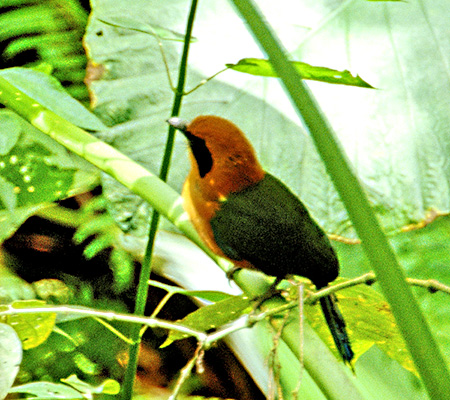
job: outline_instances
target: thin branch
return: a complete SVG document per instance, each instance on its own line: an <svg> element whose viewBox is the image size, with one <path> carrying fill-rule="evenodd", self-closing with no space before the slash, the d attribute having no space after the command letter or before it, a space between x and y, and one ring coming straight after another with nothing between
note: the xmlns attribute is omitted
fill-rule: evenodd
<svg viewBox="0 0 450 400"><path fill-rule="evenodd" d="M185 95L186 95L190 94L198 89L205 84L230 68L231 67L227 67L217 72L211 76L205 79L204 79L197 85L193 88L188 91L183 93Z"/></svg>
<svg viewBox="0 0 450 400"><path fill-rule="evenodd" d="M292 393L293 399L298 400L299 399L300 387L303 381L304 363L304 327L305 321L304 314L304 285L300 283L297 286L299 309L298 307L299 323L299 353L300 373L297 385Z"/></svg>
<svg viewBox="0 0 450 400"><path fill-rule="evenodd" d="M263 320L268 317L282 313L290 310L298 305L298 301L293 301L280 306L271 308L256 314L251 314L243 316L232 324L225 327L213 333L209 334L205 342L205 346L210 346L215 342L234 332L243 329L252 327L256 323ZM321 298L344 289L363 284L371 285L376 282L376 277L374 273L370 272L358 277L320 290L316 292L306 290L306 295L303 301L303 305L313 305ZM411 285L428 289L432 293L439 291L450 294L450 287L443 284L435 280L422 280L407 278L407 283Z"/></svg>
<svg viewBox="0 0 450 400"><path fill-rule="evenodd" d="M280 366L277 352L283 329L286 325L289 315L290 314L286 313L279 327L275 332L272 339L273 344L271 349L269 353L267 362L269 367L268 399L273 400L277 398L283 400L280 382Z"/></svg>
<svg viewBox="0 0 450 400"><path fill-rule="evenodd" d="M281 306L271 308L258 313L253 313L242 316L233 322L216 331L209 334L182 325L177 323L152 317L142 317L134 315L109 311L96 310L85 307L75 306L48 306L28 308L15 308L14 305L3 305L8 308L0 312L0 317L23 314L55 313L59 315L69 314L84 317L88 317L99 318L110 321L119 321L142 325L153 328L157 327L175 331L195 337L201 344L202 349L206 350L219 340L234 332L251 327L255 324L271 316L285 312L297 306L297 302L293 301ZM373 284L376 280L374 273L368 273L354 279L331 286L316 292L307 291L307 294L303 300L303 304L311 305L317 302L320 298L350 287L362 284ZM432 279L424 280L409 278L407 280L410 285L425 288L432 293L439 291L450 295L450 287Z"/></svg>
<svg viewBox="0 0 450 400"><path fill-rule="evenodd" d="M376 282L376 277L373 272L369 272L359 277L352 279L327 287L316 292L310 292L304 302L309 305L315 303L321 298L337 292L344 289L362 284L371 285Z"/></svg>
<svg viewBox="0 0 450 400"><path fill-rule="evenodd" d="M0 317L22 314L39 314L48 313L80 315L80 316L85 317L103 318L109 321L119 321L145 325L152 328L162 328L176 331L187 334L196 338L201 342L203 342L207 339L208 335L203 332L187 327L177 323L156 318L144 317L128 314L120 313L109 311L103 311L91 309L86 307L72 306L50 306L23 308L16 308L12 305L2 305L2 308L7 307L8 310L0 311Z"/></svg>
<svg viewBox="0 0 450 400"><path fill-rule="evenodd" d="M189 360L185 367L181 370L177 381L174 389L168 400L175 400L179 394L182 387L184 383L189 377L194 367L203 356L204 352L204 344L201 342L199 342L196 350L193 357Z"/></svg>
<svg viewBox="0 0 450 400"><path fill-rule="evenodd" d="M410 278L407 278L407 282L411 285L420 287L425 288L431 293L435 293L439 291L448 294L450 294L450 287L439 282L439 281L432 279L426 280L422 280Z"/></svg>

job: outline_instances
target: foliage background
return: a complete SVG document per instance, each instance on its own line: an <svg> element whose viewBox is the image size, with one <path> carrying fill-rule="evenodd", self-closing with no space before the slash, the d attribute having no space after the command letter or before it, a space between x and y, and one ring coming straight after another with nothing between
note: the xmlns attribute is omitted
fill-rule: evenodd
<svg viewBox="0 0 450 400"><path fill-rule="evenodd" d="M409 224L422 222L430 209L444 215L448 210L448 53L449 42L445 34L447 8L444 2L388 3L345 1L321 2L288 2L282 7L261 0L261 7L294 58L338 69L351 69L378 89L370 90L311 83L311 87L332 124L392 239L408 275L418 278L434 278L448 284L448 217L441 217L423 229L405 233L400 230ZM182 117L189 118L199 114L212 113L232 119L248 133L265 167L283 180L299 194L329 233L349 238L355 237L346 214L308 137L300 134L297 119L276 80L255 78L228 71L186 98ZM150 35L107 26L92 16L86 32L85 44L92 66L90 87L96 112L108 125L116 127L106 133L107 140L154 171L158 170L172 95L156 41ZM202 2L197 17L194 34L197 39L191 50L189 81L192 86L221 69L225 63L235 62L244 57L262 56L232 9L224 2ZM177 0L126 4L109 1L92 1L94 16L106 20L122 15L176 32L183 32L188 2ZM127 204L117 203L117 186L107 181L105 192L110 202L108 206L120 224L141 238L146 230L142 220L149 214L140 200L131 198ZM393 394L398 375L403 373L373 349L357 364L377 385L369 392ZM443 294L430 295L418 290L418 295L444 352L449 356L448 303ZM368 269L358 245L336 243L342 262L342 276L355 277ZM171 184L179 189L186 170L185 144L179 141L171 172ZM162 40L171 70L175 71L180 43ZM199 274L181 277L186 286L203 284ZM179 264L168 262L159 269L168 276ZM399 396L416 385L413 377L411 387L399 389ZM369 368L375 358L378 368ZM42 16L41 10L34 10L35 15ZM10 46L9 54L16 55ZM383 381L388 382L382 392Z"/></svg>

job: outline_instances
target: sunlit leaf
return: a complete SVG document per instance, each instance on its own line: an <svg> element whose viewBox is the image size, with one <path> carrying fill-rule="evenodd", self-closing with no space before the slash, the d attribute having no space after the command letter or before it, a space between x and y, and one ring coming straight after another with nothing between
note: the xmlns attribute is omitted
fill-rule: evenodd
<svg viewBox="0 0 450 400"><path fill-rule="evenodd" d="M347 329L352 345L357 357L365 352L375 344L393 359L397 360L404 368L416 373L415 368L389 307L381 294L366 285L359 285L342 290L337 293L338 303L347 325ZM319 305L305 307L305 313L311 325L328 345L338 354Z"/></svg>
<svg viewBox="0 0 450 400"><path fill-rule="evenodd" d="M0 230L0 241L10 236L14 231L28 216L47 203L65 198L79 192L88 190L95 184L97 173L90 165L78 158L68 153L65 149L13 112L3 109L0 113L0 136L3 142L3 151L0 151L0 216L2 223Z"/></svg>
<svg viewBox="0 0 450 400"><path fill-rule="evenodd" d="M0 399L4 399L6 396L17 375L22 358L22 345L14 329L6 324L0 323Z"/></svg>
<svg viewBox="0 0 450 400"><path fill-rule="evenodd" d="M57 279L42 279L32 283L32 286L35 291L38 298L52 303L63 304L67 304L70 300L73 295L73 293L69 287L62 281Z"/></svg>
<svg viewBox="0 0 450 400"><path fill-rule="evenodd" d="M450 269L446 266L450 265L450 253L448 247L450 239L450 216L441 216L430 223L430 221L419 227L405 232L400 232L390 237L390 241L408 277L425 280L434 279L446 285L450 285ZM430 327L435 337L439 339L441 350L446 358L450 360L450 296L440 292L432 294L425 288L414 288L415 295L420 303ZM342 274L347 277L356 277L363 271L368 271L370 266L362 248L362 244L348 244L337 242L335 244L343 267ZM351 319L353 311L349 310L345 315L347 320L347 313Z"/></svg>
<svg viewBox="0 0 450 400"><path fill-rule="evenodd" d="M361 77L352 75L348 70L340 71L324 67L314 66L303 62L293 61L292 64L303 78L304 79L314 80L324 82L369 88L373 88L371 85L364 81ZM234 64L226 64L227 67L236 71L258 76L269 77L278 77L277 73L273 69L269 60L250 58L245 58Z"/></svg>
<svg viewBox="0 0 450 400"><path fill-rule="evenodd" d="M56 313L33 313L29 314L13 314L2 318L2 321L13 327L22 342L24 350L36 347L46 341L52 331L55 324L56 317ZM10 306L0 305L0 311L6 311L12 309L27 309L45 306L45 302L37 300L24 300L20 301L14 301Z"/></svg>
<svg viewBox="0 0 450 400"><path fill-rule="evenodd" d="M106 126L97 117L69 95L57 79L42 72L31 69L21 68L9 68L0 70L0 75L19 89L42 105L81 128L96 131L106 129Z"/></svg>
<svg viewBox="0 0 450 400"><path fill-rule="evenodd" d="M112 379L107 379L97 386L90 385L90 384L81 380L74 374L66 378L60 380L63 382L71 386L82 393L90 395L94 393L99 394L101 393L114 395L119 393L120 389L120 384L116 381Z"/></svg>
<svg viewBox="0 0 450 400"><path fill-rule="evenodd" d="M80 352L77 352L77 353L73 355L73 360L78 368L84 373L90 375L95 375L99 373L101 367L96 363L89 359L87 356Z"/></svg>
<svg viewBox="0 0 450 400"><path fill-rule="evenodd" d="M51 400L56 399L84 399L84 396L78 391L70 387L70 386L58 383L44 382L33 382L30 383L14 387L9 391L12 393L25 393L33 395L40 399L46 399Z"/></svg>
<svg viewBox="0 0 450 400"><path fill-rule="evenodd" d="M227 299L199 309L178 321L179 324L197 330L207 332L215 330L227 323L235 320L246 312L250 310L251 300L244 296L234 296ZM190 335L175 331L171 331L168 337L161 347L166 347L176 340L184 339Z"/></svg>

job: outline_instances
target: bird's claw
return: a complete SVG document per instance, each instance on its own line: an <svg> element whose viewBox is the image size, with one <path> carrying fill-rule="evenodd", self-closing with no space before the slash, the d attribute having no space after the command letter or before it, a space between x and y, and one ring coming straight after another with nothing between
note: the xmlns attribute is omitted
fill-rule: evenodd
<svg viewBox="0 0 450 400"><path fill-rule="evenodd" d="M228 280L234 280L234 275L239 271L243 268L242 267L234 266L233 265L226 273L226 277L227 275Z"/></svg>

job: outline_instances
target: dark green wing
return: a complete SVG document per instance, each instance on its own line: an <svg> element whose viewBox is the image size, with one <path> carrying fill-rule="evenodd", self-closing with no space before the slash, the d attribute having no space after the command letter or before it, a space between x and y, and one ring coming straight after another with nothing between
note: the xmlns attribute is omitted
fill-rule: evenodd
<svg viewBox="0 0 450 400"><path fill-rule="evenodd" d="M263 180L257 184L238 193L231 194L223 204L211 221L214 237L218 245L227 256L236 260L247 260L264 273L282 278L288 274L295 274L307 277L319 288L325 286L337 277L339 270L338 260L328 238L313 220L300 200L281 182L267 173ZM354 356L346 330L346 325L337 305L335 297L331 295L320 299L322 309L338 350L345 362L350 363Z"/></svg>
<svg viewBox="0 0 450 400"><path fill-rule="evenodd" d="M338 261L327 237L310 216L302 202L280 181L271 175L267 174L259 183L240 192L230 194L211 221L214 237L218 245L226 255L232 259L249 261L258 269L267 274L279 277L283 277L288 274L297 274L311 279L316 286L320 287L335 279L339 273Z"/></svg>

